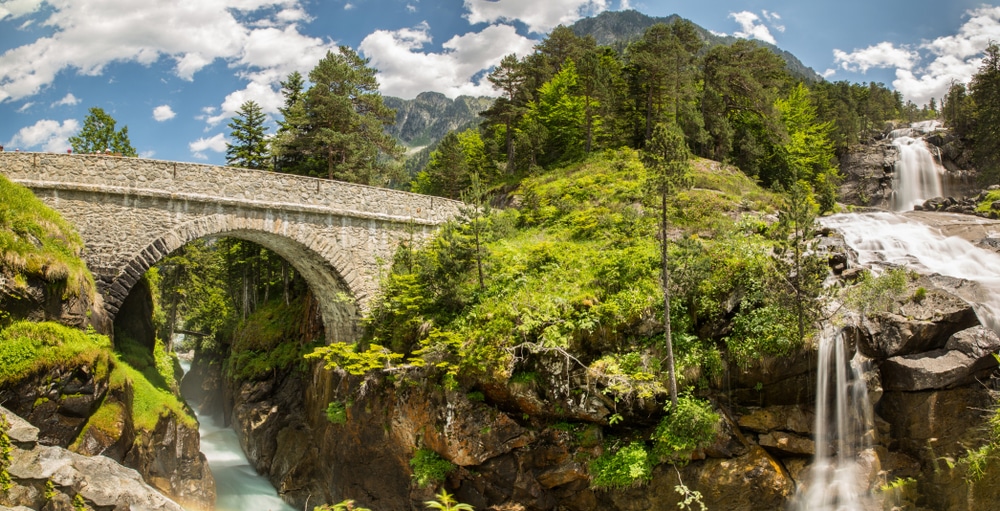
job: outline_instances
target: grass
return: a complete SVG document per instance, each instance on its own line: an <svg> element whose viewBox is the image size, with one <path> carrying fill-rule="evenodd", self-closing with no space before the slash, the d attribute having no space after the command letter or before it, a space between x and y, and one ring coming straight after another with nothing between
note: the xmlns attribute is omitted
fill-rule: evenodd
<svg viewBox="0 0 1000 511"><path fill-rule="evenodd" d="M83 248L83 241L70 224L40 200L28 189L13 183L5 177L0 175L0 226L0 265L13 275L23 274L43 279L51 283L66 282L65 295L94 294L95 288L93 277L80 258Z"/></svg>

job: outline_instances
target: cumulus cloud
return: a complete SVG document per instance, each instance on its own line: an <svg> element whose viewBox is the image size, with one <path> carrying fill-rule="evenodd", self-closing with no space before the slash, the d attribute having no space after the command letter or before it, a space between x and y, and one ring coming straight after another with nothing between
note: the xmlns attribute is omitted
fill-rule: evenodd
<svg viewBox="0 0 1000 511"><path fill-rule="evenodd" d="M8 17L17 18L34 12L38 10L43 2L43 0L8 0L4 1L0 1L0 20L4 20Z"/></svg>
<svg viewBox="0 0 1000 511"><path fill-rule="evenodd" d="M518 34L512 25L490 25L481 31L458 35L443 43L441 52L435 53L421 51L425 45L431 42L430 27L425 22L415 27L393 31L379 30L366 37L359 46L360 51L371 60L371 66L378 70L381 89L384 95L412 98L421 92L434 90L453 98L460 95L497 95L490 83L482 76L482 72L499 63L503 56L512 53L522 56L531 53L536 42Z"/></svg>
<svg viewBox="0 0 1000 511"><path fill-rule="evenodd" d="M68 94L61 99L51 104L51 107L64 106L71 106L79 104L80 100L71 93L66 93Z"/></svg>
<svg viewBox="0 0 1000 511"><path fill-rule="evenodd" d="M74 119L68 119L61 122L53 120L45 119L38 121L34 124L20 129L6 145L9 149L16 148L27 150L39 149L48 152L63 152L71 147L67 139L80 130L79 122Z"/></svg>
<svg viewBox="0 0 1000 511"><path fill-rule="evenodd" d="M903 47L898 47L889 42L880 42L882 43L848 53L838 49L833 50L835 62L839 64L842 69L854 72L866 72L870 69L892 67L904 69L912 69L920 59L919 52Z"/></svg>
<svg viewBox="0 0 1000 511"><path fill-rule="evenodd" d="M943 98L952 82L967 83L976 72L981 64L982 52L991 41L1000 40L1000 7L983 6L966 12L968 19L960 28L957 34L937 38L923 43L916 47L898 47L888 42L884 42L848 53L838 49L834 50L834 58L842 69L864 72L872 68L896 68L896 78L892 84L905 98L919 105L927 104L931 98Z"/></svg>
<svg viewBox="0 0 1000 511"><path fill-rule="evenodd" d="M174 118L176 114L169 105L161 105L153 108L153 117L156 121L161 122Z"/></svg>
<svg viewBox="0 0 1000 511"><path fill-rule="evenodd" d="M742 12L730 13L729 17L734 19L741 26L741 30L734 32L734 36L749 39L756 39L773 44L777 44L768 27L761 22L761 18L755 13L748 11L740 11Z"/></svg>
<svg viewBox="0 0 1000 511"><path fill-rule="evenodd" d="M100 75L111 62L127 62L150 65L165 59L173 64L174 76L191 81L200 70L219 60L227 62L237 75L249 83L241 95L257 100L268 113L276 112L281 100L277 83L293 70L308 71L327 51L336 47L332 41L306 36L296 24L309 19L299 0L178 0L171 2L149 2L140 10L135 9L134 0L102 0L99 10L90 2L75 0L45 0L52 9L43 24L53 31L51 35L9 50L0 56L0 102L32 96L48 86L60 72L73 71L82 75ZM40 0L12 0L1 4L0 16L25 16L37 12ZM219 115L209 119L224 118L235 113L236 109L227 110L234 102L227 98Z"/></svg>
<svg viewBox="0 0 1000 511"><path fill-rule="evenodd" d="M544 1L532 0L464 0L464 6L467 12L464 16L471 24L490 23L501 21L522 21L533 33L545 33L560 24L568 25L581 18L594 15L608 9L608 0L548 0Z"/></svg>
<svg viewBox="0 0 1000 511"><path fill-rule="evenodd" d="M189 143L189 149L194 157L198 159L207 160L208 156L203 152L211 151L220 153L226 151L226 140L224 134L220 133L208 138L201 138Z"/></svg>

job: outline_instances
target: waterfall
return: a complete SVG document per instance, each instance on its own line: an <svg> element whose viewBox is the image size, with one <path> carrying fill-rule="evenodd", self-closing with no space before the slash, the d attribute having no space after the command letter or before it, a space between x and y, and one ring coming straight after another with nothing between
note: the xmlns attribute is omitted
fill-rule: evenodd
<svg viewBox="0 0 1000 511"><path fill-rule="evenodd" d="M856 511L881 509L870 491L874 465L871 461L870 440L873 433L873 414L864 377L867 361L859 354L849 357L840 329L828 325L820 334L817 380L815 436L815 457L806 480L795 499L799 511ZM963 298L972 303L982 323L1000 333L1000 277L995 270L1000 267L1000 255L955 236L948 236L941 231L907 215L884 212L860 214L840 214L822 219L823 224L840 232L848 246L856 252L859 264L878 271L887 267L902 266L925 275L960 278L964 283L956 293L964 293ZM934 214L950 223L974 224L980 221L972 217L950 217Z"/></svg>
<svg viewBox="0 0 1000 511"><path fill-rule="evenodd" d="M896 211L906 211L928 199L942 196L942 180L944 169L921 136L937 128L937 121L926 121L919 123L914 123L910 128L898 129L891 132L890 137L899 154L899 158L895 165L893 184L892 208Z"/></svg>
<svg viewBox="0 0 1000 511"><path fill-rule="evenodd" d="M274 511L296 511L280 499L276 490L265 477L259 474L250 465L241 447L235 431L218 424L216 419L209 415L200 415L198 419L201 445L201 451L206 457L216 482L217 497L215 511L243 511L247 510ZM190 368L190 362L181 360L181 365L186 374Z"/></svg>
<svg viewBox="0 0 1000 511"><path fill-rule="evenodd" d="M820 335L817 375L817 397L815 427L815 456L805 483L796 498L797 508L801 511L858 511L872 508L873 503L868 493L870 472L866 473L858 458L869 446L874 423L864 374L867 362L858 354L849 358L840 330L828 325Z"/></svg>

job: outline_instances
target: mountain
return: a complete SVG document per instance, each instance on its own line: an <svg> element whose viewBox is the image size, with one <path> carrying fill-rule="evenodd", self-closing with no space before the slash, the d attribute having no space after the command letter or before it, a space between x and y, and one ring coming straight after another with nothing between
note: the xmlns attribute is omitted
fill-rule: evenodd
<svg viewBox="0 0 1000 511"><path fill-rule="evenodd" d="M578 36L593 36L598 45L610 46L620 51L625 49L629 43L640 38L647 29L658 22L668 24L681 18L676 14L665 17L652 17L634 10L624 11L605 11L594 17L581 19L569 27ZM792 54L772 44L760 41L755 42L769 49L782 58L793 75L811 82L824 80L818 73L804 64ZM706 50L714 46L731 44L740 38L732 36L719 36L695 24L696 28L706 43Z"/></svg>
<svg viewBox="0 0 1000 511"><path fill-rule="evenodd" d="M393 97L385 97L384 102L387 106L396 110L396 123L386 131L411 148L418 148L434 144L450 131L459 130L480 123L479 113L492 105L493 98L481 97L460 96L453 100L438 92L422 92L415 99L409 100Z"/></svg>

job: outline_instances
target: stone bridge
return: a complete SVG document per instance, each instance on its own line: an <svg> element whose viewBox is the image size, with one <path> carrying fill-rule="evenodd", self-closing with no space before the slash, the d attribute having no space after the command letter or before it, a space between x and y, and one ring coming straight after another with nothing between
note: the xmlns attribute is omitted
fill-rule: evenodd
<svg viewBox="0 0 1000 511"><path fill-rule="evenodd" d="M460 203L436 197L320 179L236 168L112 156L0 152L0 173L31 190L76 227L85 243L84 259L96 278L106 309L113 319L132 287L148 269L171 252L198 238L228 236L253 241L281 255L305 278L318 299L328 339L355 340L358 317L378 291L380 270L386 269L398 244L406 239L418 243L458 213Z"/></svg>

